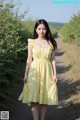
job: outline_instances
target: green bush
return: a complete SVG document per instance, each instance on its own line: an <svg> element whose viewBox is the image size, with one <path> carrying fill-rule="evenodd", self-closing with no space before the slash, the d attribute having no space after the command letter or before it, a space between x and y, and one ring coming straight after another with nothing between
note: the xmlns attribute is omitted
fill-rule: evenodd
<svg viewBox="0 0 80 120"><path fill-rule="evenodd" d="M78 45L80 45L80 11L77 15L73 15L73 16L69 22L70 23L68 23L65 25L60 29L60 33L61 33L64 39L64 41L68 42L66 41L70 42L68 41L72 42L72 41L76 43Z"/></svg>
<svg viewBox="0 0 80 120"><path fill-rule="evenodd" d="M12 4L4 4L0 5L0 37L0 104L1 102L0 106L1 110L10 109L10 108L12 104L12 100L14 97L15 89L15 85L18 81L18 77L21 73L19 72L21 72L18 68L19 64L20 66L22 61L25 62L27 55L27 41L28 37L32 35L31 31L28 30L27 25L27 21L24 25L24 22L22 20L21 22L21 17L17 15L17 14L13 12L13 8L16 7ZM29 21L28 22L29 24ZM26 24L26 27L25 25Z"/></svg>

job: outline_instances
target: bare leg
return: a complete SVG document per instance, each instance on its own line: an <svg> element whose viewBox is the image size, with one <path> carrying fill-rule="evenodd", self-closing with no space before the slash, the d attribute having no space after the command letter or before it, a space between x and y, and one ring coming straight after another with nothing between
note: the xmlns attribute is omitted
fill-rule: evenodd
<svg viewBox="0 0 80 120"><path fill-rule="evenodd" d="M46 114L48 109L48 105L41 105L41 120L45 120Z"/></svg>
<svg viewBox="0 0 80 120"><path fill-rule="evenodd" d="M33 119L36 120L38 120L38 105L40 104L32 102L31 105L31 110L33 115Z"/></svg>

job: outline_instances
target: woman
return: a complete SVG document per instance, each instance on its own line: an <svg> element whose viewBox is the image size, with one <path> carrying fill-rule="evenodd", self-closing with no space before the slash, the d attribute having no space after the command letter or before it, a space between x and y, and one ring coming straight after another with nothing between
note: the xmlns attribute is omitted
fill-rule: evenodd
<svg viewBox="0 0 80 120"><path fill-rule="evenodd" d="M58 105L58 96L57 81L56 66L55 55L55 51L57 48L57 44L55 40L52 37L48 23L43 19L39 19L35 24L34 31L34 38L32 39L28 39L28 56L26 64L26 68L24 77L23 82L24 80L24 85L23 90L21 94L18 99L22 101L22 102L27 104L31 106L31 108L33 115L34 120L38 120L38 110L39 104L41 107L41 120L45 120L46 113L48 109L48 105Z"/></svg>

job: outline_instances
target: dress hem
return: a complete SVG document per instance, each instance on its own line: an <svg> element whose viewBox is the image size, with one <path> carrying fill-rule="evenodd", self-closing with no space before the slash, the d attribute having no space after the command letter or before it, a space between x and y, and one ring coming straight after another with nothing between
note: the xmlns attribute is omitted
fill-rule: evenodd
<svg viewBox="0 0 80 120"><path fill-rule="evenodd" d="M47 105L59 105L59 102L51 103L44 103L37 101L33 101L25 102L19 99L18 99L21 103L26 104L29 106L31 106L31 102L42 104Z"/></svg>

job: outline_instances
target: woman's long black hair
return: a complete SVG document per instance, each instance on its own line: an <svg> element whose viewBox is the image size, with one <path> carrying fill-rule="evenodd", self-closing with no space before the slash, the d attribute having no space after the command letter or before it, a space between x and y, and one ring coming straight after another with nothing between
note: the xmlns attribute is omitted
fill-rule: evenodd
<svg viewBox="0 0 80 120"><path fill-rule="evenodd" d="M57 49L57 43L56 42L53 38L51 34L51 33L48 23L45 21L47 20L41 19L39 20L35 23L34 32L33 40L34 38L35 40L38 36L37 32L36 31L36 30L38 26L38 25L43 24L44 24L45 28L46 26L46 31L47 31L45 36L48 42L49 41L50 41L54 48L55 49Z"/></svg>

